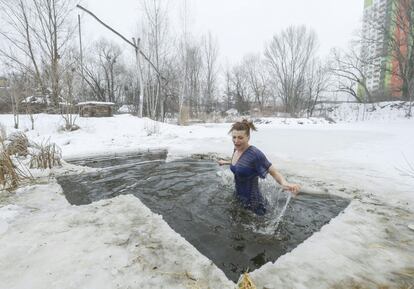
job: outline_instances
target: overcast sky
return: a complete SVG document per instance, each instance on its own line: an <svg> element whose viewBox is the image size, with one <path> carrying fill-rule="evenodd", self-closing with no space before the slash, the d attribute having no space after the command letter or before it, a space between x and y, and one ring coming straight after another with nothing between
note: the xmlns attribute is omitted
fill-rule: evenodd
<svg viewBox="0 0 414 289"><path fill-rule="evenodd" d="M196 37L209 31L218 39L221 61L237 62L245 55L249 53L259 53L263 52L265 44L269 42L274 34L291 25L298 25L303 24L315 30L319 39L321 55L326 55L332 47L345 47L352 37L360 29L363 9L363 0L226 0L186 0L190 17L189 26ZM81 3L107 23L129 38L135 35L140 19L140 0L85 0ZM98 38L102 35L108 35L103 28L98 28L98 26L89 16L83 15L83 28L85 35L90 39ZM179 10L185 0L161 0L169 5L171 26L176 27L179 22Z"/></svg>

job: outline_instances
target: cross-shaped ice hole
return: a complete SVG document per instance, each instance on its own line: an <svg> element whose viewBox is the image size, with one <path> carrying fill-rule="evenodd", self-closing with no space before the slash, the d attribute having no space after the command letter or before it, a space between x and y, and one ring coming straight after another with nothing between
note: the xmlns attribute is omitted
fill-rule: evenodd
<svg viewBox="0 0 414 289"><path fill-rule="evenodd" d="M213 161L207 160L182 159L166 162L166 151L154 151L145 153L98 157L72 161L73 163L102 168L97 172L78 175L64 176L57 178L70 204L83 205L106 198L111 198L121 194L133 194L154 212L162 215L165 221L177 232L224 271L228 278L237 281L241 273L259 268L267 262L273 262L282 255L290 251L339 214L350 202L345 199L328 195L301 195L297 198L288 200L288 195L281 192L268 180L261 184L262 192L267 196L269 203L269 212L263 217L259 217L240 207L233 195L233 181L231 172L224 170Z"/></svg>

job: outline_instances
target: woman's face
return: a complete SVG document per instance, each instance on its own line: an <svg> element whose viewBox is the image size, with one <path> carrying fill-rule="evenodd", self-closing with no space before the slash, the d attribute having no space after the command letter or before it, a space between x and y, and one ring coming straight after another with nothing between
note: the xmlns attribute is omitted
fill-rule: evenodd
<svg viewBox="0 0 414 289"><path fill-rule="evenodd" d="M232 133L232 140L236 150L244 149L247 147L248 147L249 138L244 130L233 130Z"/></svg>

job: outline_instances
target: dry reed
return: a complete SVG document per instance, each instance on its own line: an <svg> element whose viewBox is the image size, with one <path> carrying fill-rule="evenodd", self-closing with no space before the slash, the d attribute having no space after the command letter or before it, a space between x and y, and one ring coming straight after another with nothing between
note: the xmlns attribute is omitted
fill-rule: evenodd
<svg viewBox="0 0 414 289"><path fill-rule="evenodd" d="M257 288L250 277L248 273L243 273L238 282L237 288L242 289L255 289Z"/></svg>
<svg viewBox="0 0 414 289"><path fill-rule="evenodd" d="M36 150L31 153L30 168L40 168L45 169L50 168L57 166L61 166L61 157L62 159L61 149L54 143L50 143L48 140L44 143L38 144L34 143L33 145Z"/></svg>

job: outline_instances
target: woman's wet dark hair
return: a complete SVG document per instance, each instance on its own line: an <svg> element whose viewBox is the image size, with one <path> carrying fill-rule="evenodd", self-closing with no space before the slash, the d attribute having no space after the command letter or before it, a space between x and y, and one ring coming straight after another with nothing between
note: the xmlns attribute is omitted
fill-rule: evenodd
<svg viewBox="0 0 414 289"><path fill-rule="evenodd" d="M242 119L244 120L240 121L234 123L229 131L229 133L230 133L235 130L240 131L245 131L247 136L249 137L250 135L250 130L252 130L257 131L257 130L252 121L248 121L247 119Z"/></svg>

